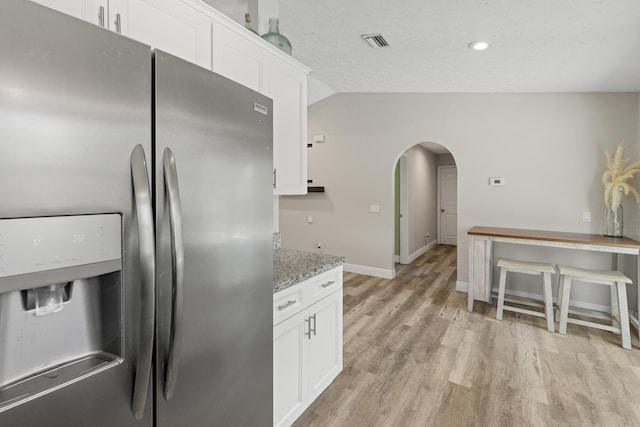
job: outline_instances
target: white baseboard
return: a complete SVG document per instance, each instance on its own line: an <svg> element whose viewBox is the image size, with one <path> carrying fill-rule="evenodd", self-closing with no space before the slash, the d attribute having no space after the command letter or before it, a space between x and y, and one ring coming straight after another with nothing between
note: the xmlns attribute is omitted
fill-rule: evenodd
<svg viewBox="0 0 640 427"><path fill-rule="evenodd" d="M393 279L395 276L395 270L378 268L345 263L343 265L343 269L345 272L349 272L383 278L388 279Z"/></svg>
<svg viewBox="0 0 640 427"><path fill-rule="evenodd" d="M400 261L400 256L398 255L394 255L394 263L399 263Z"/></svg>
<svg viewBox="0 0 640 427"><path fill-rule="evenodd" d="M466 294L468 287L468 282L460 281L456 281L456 291L463 292L465 292Z"/></svg>
<svg viewBox="0 0 640 427"><path fill-rule="evenodd" d="M428 251L432 248L437 245L437 240L434 240L416 251L408 257L407 262L403 262L403 264L410 264ZM400 257L398 257L398 261L395 262L400 262Z"/></svg>

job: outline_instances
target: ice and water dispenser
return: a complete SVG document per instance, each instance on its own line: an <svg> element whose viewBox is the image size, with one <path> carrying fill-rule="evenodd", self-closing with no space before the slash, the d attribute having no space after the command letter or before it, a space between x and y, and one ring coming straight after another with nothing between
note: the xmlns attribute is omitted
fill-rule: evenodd
<svg viewBox="0 0 640 427"><path fill-rule="evenodd" d="M62 386L82 379L121 362L123 357L122 302L122 217L118 214L104 214L10 219L0 219L0 412Z"/></svg>

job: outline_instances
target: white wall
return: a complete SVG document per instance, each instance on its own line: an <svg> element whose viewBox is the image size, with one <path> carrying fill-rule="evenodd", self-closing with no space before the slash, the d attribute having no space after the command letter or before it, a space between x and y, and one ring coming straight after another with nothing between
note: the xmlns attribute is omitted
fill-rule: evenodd
<svg viewBox="0 0 640 427"><path fill-rule="evenodd" d="M456 165L455 160L451 154L441 154L437 156L437 166L454 166Z"/></svg>
<svg viewBox="0 0 640 427"><path fill-rule="evenodd" d="M393 271L393 169L401 153L421 141L434 141L449 149L456 161L458 173L458 280L467 282L467 230L475 225L497 226L600 233L603 203L600 179L604 166L603 152L623 140L637 146L640 114L637 94L336 94L309 107L308 135L323 133L327 142L313 146L319 167L314 178L327 188L325 194L280 198L280 228L284 247L314 251L314 241L323 241L325 252L347 256L347 263L364 266L382 272ZM489 176L500 176L506 179L505 187L489 187L487 181ZM627 218L637 218L637 209L634 202L624 206ZM582 223L582 213L586 210L592 211L593 223ZM380 214L369 214L369 204L381 204ZM315 218L313 224L306 223L309 213Z"/></svg>
<svg viewBox="0 0 640 427"><path fill-rule="evenodd" d="M407 159L408 233L408 255L412 258L412 254L423 253L426 245L437 239L436 221L437 179L437 173L436 156L418 144L406 151ZM429 238L424 238L428 232Z"/></svg>

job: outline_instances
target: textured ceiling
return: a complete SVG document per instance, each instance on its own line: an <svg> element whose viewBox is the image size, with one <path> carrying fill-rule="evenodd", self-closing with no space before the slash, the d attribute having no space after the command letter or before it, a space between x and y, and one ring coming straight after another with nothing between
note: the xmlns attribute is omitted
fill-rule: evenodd
<svg viewBox="0 0 640 427"><path fill-rule="evenodd" d="M293 56L313 69L313 76L338 92L640 92L640 0L321 0L280 0L280 30L293 44ZM247 0L205 0L241 23ZM381 32L391 44L391 48L371 49L359 35ZM476 39L490 42L489 50L479 52L468 49L467 45Z"/></svg>

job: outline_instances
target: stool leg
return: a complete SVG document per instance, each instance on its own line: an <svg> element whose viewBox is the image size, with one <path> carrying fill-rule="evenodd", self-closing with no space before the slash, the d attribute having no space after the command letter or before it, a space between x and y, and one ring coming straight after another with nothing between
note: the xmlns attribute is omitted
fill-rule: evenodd
<svg viewBox="0 0 640 427"><path fill-rule="evenodd" d="M560 278L562 286L561 307L560 312L560 316L559 333L565 336L567 325L570 294L571 280L571 276L561 275Z"/></svg>
<svg viewBox="0 0 640 427"><path fill-rule="evenodd" d="M507 269L503 266L500 271L499 287L497 307L497 311L496 320L502 320L504 303L504 298L506 281Z"/></svg>
<svg viewBox="0 0 640 427"><path fill-rule="evenodd" d="M629 322L628 311L628 307L626 293L626 284L623 282L616 282L618 301L618 307L620 315L620 326L622 338L622 344L623 348L627 349L631 349L630 331Z"/></svg>
<svg viewBox="0 0 640 427"><path fill-rule="evenodd" d="M551 280L550 273L543 273L543 294L545 306L545 317L547 321L548 330L551 332L555 332L555 327L553 311L553 304L552 299L553 297L551 287Z"/></svg>
<svg viewBox="0 0 640 427"><path fill-rule="evenodd" d="M636 316L638 318L640 318L640 281L636 281L637 304L636 307L637 307ZM639 339L640 337L640 325L637 325L638 335ZM640 258L639 256L638 263L638 270L640 276Z"/></svg>
<svg viewBox="0 0 640 427"><path fill-rule="evenodd" d="M611 297L611 312L612 326L618 328L621 326L618 324L620 311L618 298L619 294L617 287L617 283L610 287Z"/></svg>
<svg viewBox="0 0 640 427"><path fill-rule="evenodd" d="M555 316L556 322L560 322L560 316L563 287L562 284L563 280L563 276L561 274L558 278L558 289L556 307L556 311Z"/></svg>

